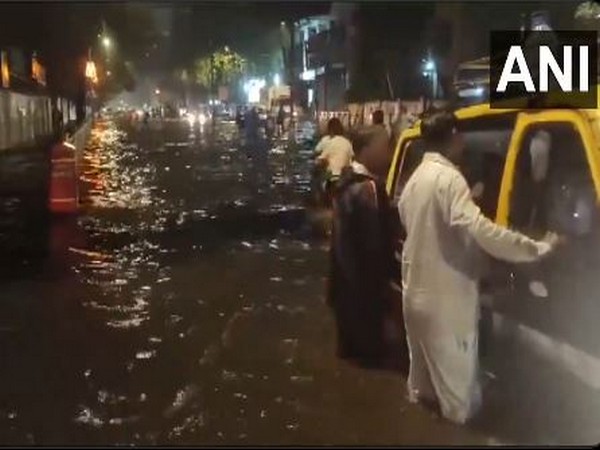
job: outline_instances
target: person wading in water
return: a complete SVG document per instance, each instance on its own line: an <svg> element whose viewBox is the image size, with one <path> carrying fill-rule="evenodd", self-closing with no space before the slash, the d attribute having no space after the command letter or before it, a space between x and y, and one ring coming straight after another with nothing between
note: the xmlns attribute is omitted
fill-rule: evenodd
<svg viewBox="0 0 600 450"><path fill-rule="evenodd" d="M389 167L390 157L387 133L381 127L369 126L358 130L353 138L353 146L356 160L342 172L333 200L333 229L330 253L331 261L331 270L329 282L328 302L334 311L337 327L339 357L353 360L364 366L380 366L386 356L384 322L392 307L393 292L390 282L399 275L394 254L396 240L389 199L382 181Z"/></svg>

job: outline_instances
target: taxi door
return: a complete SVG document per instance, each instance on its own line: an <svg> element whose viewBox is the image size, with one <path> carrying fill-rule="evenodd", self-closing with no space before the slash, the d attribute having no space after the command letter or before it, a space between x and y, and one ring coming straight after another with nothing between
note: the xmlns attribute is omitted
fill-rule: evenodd
<svg viewBox="0 0 600 450"><path fill-rule="evenodd" d="M565 239L551 256L537 263L527 264L508 264L494 261L491 276L496 278L494 282L493 308L526 325L582 350L600 356L598 319L600 314L600 210L598 201L600 189L598 142L589 120L583 113L575 110L550 110L537 113L521 113L518 118L507 156L496 217L496 221L538 239L551 230Z"/></svg>

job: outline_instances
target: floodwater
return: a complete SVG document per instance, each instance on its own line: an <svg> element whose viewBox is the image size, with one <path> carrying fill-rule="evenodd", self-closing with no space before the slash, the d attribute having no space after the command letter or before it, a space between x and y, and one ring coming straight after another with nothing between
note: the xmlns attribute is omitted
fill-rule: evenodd
<svg viewBox="0 0 600 450"><path fill-rule="evenodd" d="M186 122L153 122L147 126L110 118L97 122L81 162L81 191L84 207L77 220L50 220L40 212L34 240L30 231L15 226L43 204L43 194L17 195L7 188L1 194L2 231L4 249L13 244L11 252L4 251L0 311L0 443L10 444L481 444L498 442L553 443L571 442L577 435L585 442L593 435L572 431L552 435L563 421L541 419L528 424L511 410L522 390L505 402L503 391L495 387L495 407L475 426L457 427L440 420L423 407L407 404L403 378L399 373L358 369L335 359L332 319L323 298L327 261L326 245L313 231L305 206L309 192L310 143L300 134L296 143L263 143L250 160L233 124L219 124L215 130L192 127ZM44 162L34 161L39 176Z"/></svg>

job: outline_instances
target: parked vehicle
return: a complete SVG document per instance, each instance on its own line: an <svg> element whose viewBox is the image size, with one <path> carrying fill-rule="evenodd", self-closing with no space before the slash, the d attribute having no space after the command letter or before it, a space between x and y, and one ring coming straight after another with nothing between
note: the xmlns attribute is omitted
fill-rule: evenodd
<svg viewBox="0 0 600 450"><path fill-rule="evenodd" d="M481 103L483 101L488 101L489 97L489 83L490 63L489 56L475 60L466 62L459 65L455 73L453 86L460 105L464 106Z"/></svg>
<svg viewBox="0 0 600 450"><path fill-rule="evenodd" d="M485 189L477 201L483 213L496 222L538 238L549 230L565 237L565 243L548 259L540 263L525 266L492 261L482 292L490 302L490 311L496 311L540 332L596 357L600 357L596 320L600 315L600 276L600 135L600 111L588 109L491 109L487 103L463 108L456 111L466 144L463 172L471 186L481 181ZM425 150L418 124L401 134L387 180L387 188L395 206L406 182L420 162ZM531 143L540 132L546 133L550 142L545 172L542 178ZM560 100L547 98L547 104L560 104Z"/></svg>

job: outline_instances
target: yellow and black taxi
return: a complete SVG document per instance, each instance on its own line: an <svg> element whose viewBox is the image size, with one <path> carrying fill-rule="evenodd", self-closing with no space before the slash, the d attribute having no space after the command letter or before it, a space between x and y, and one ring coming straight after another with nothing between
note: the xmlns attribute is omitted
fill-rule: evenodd
<svg viewBox="0 0 600 450"><path fill-rule="evenodd" d="M497 223L539 238L547 231L553 231L564 237L564 242L548 260L533 264L513 264L491 261L489 275L483 284L493 310L596 357L600 357L600 212L600 110L585 109L492 109L488 103L461 108L456 111L465 143L465 154L461 168L470 186L483 182L483 191L476 201L484 214ZM395 207L406 182L421 161L425 150L418 123L399 137L387 181L387 189ZM532 143L541 134L549 144L545 156L541 160Z"/></svg>

